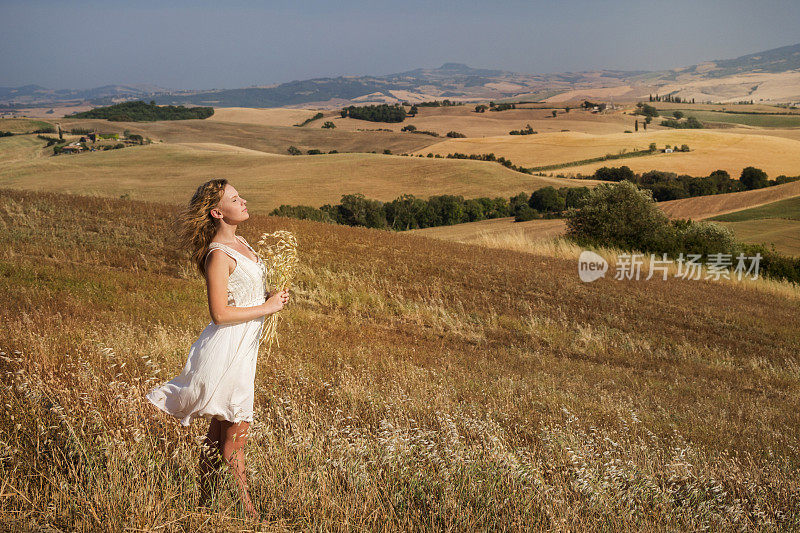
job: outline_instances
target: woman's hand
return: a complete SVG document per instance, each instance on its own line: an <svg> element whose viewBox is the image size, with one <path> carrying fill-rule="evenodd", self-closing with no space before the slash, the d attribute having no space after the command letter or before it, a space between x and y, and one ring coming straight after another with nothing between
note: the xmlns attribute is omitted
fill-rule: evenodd
<svg viewBox="0 0 800 533"><path fill-rule="evenodd" d="M284 289L276 292L270 295L263 305L267 315L273 314L282 310L284 306L289 300L289 291Z"/></svg>

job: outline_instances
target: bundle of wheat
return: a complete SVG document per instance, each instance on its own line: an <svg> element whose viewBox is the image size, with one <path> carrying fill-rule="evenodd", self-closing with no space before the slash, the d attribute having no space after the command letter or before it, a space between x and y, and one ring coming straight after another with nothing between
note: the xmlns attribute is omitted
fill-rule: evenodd
<svg viewBox="0 0 800 533"><path fill-rule="evenodd" d="M257 253L261 256L265 271L264 281L265 285L265 291L269 293L275 290L290 289L299 261L297 251L297 240L291 232L284 230L279 230L272 233L263 233L258 242L256 248ZM262 344L266 339L267 353L271 351L273 342L277 344L277 326L279 313L273 313L266 318L262 327L261 340Z"/></svg>

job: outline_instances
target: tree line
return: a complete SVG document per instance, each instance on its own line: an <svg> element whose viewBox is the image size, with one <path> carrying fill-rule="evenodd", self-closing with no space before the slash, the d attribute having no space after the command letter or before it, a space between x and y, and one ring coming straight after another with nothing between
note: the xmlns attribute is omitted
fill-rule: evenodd
<svg viewBox="0 0 800 533"><path fill-rule="evenodd" d="M142 101L131 101L93 109L71 115L72 118L103 119L111 121L142 122L165 120L205 119L213 115L214 111L212 107L193 107L189 108L182 106L158 106L153 100L149 104Z"/></svg>
<svg viewBox="0 0 800 533"><path fill-rule="evenodd" d="M512 216L518 221L546 217L551 218L559 215L564 209L576 206L579 199L589 193L588 187L562 187L558 189L548 186L528 194L523 192L509 198L499 197L492 198L486 197L467 199L459 195L436 195L424 200L407 193L390 202L386 202L365 198L363 194L344 194L338 204L327 204L320 207L282 205L272 211L271 215L282 216L355 226L402 231Z"/></svg>
<svg viewBox="0 0 800 533"><path fill-rule="evenodd" d="M800 177L779 176L774 180L769 180L767 174L762 170L751 166L743 169L738 179L733 179L726 170L716 170L706 177L696 177L669 172L654 170L640 174L636 174L627 166L621 167L602 167L596 170L592 178L597 180L618 182L627 181L632 183L643 189L648 189L656 201L664 201L690 197L720 194L750 190L773 186L798 180Z"/></svg>
<svg viewBox="0 0 800 533"><path fill-rule="evenodd" d="M687 99L672 95L671 94L662 96L657 94L655 95L649 94L649 102L660 102L685 103L695 103L695 99L693 97L690 101Z"/></svg>
<svg viewBox="0 0 800 533"><path fill-rule="evenodd" d="M407 115L405 109L399 104L390 105L386 104L379 105L359 106L349 106L341 110L341 114L342 118L350 117L351 118L376 122L387 122L391 123L404 121Z"/></svg>

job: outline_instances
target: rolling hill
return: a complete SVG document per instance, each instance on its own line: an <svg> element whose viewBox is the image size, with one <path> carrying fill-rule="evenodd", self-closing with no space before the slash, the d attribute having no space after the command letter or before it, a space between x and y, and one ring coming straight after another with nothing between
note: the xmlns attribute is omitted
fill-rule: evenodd
<svg viewBox="0 0 800 533"><path fill-rule="evenodd" d="M800 418L793 399L799 384L796 359L800 343L797 301L734 284L684 280L579 282L574 261L433 240L417 236L253 215L239 230L252 243L264 232L287 228L298 236L301 261L291 303L282 313L279 348L258 355L255 418L247 444L251 491L260 512L276 529L314 530L336 521L357 529L502 529L513 523L543 530L568 522L582 530L654 530L668 523L681 530L788 527L795 512ZM209 321L204 285L175 246L172 204L4 190L0 194L3 251L0 257L0 368L2 372L0 435L4 450L38 450L4 470L5 493L0 519L13 529L44 523L77 530L178 529L233 531L252 527L239 517L232 494L223 487L213 508L195 508L198 440L207 431L205 423L183 428L151 408L142 395L181 370L191 343ZM589 498L583 486L597 487Z"/></svg>
<svg viewBox="0 0 800 533"><path fill-rule="evenodd" d="M54 157L42 155L44 143L34 136L0 137L0 157L6 158L0 168L0 186L31 190L68 192L80 194L155 200L181 205L197 184L213 177L227 177L250 199L251 211L265 213L282 204L300 204L316 206L338 202L343 194L362 193L369 198L388 201L405 193L423 197L440 194L459 194L466 197L489 196L510 196L523 191L530 192L545 185L568 186L584 186L586 182L531 176L509 170L498 164L489 162L420 158L360 153L301 156L279 155L222 143L160 143L115 150Z"/></svg>

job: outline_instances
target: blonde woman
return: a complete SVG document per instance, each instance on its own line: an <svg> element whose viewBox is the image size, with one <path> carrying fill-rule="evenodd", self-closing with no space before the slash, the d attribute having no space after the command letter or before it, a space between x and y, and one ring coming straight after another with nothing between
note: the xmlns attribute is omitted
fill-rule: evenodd
<svg viewBox="0 0 800 533"><path fill-rule="evenodd" d="M236 235L237 226L248 219L247 203L225 179L214 179L198 187L181 219L181 243L191 251L193 262L205 279L211 320L189 351L187 362L181 374L167 383L152 390L146 397L159 409L179 419L182 425L187 426L198 416L211 420L200 462L201 505L208 505L216 480L215 462L221 457L230 468L237 483L243 508L250 517L257 519L258 515L249 495L244 460L244 447L253 417L254 381L261 328L266 316L280 311L290 298L287 290L280 290L271 295L265 295L263 278L265 269L257 254L244 239Z"/></svg>

